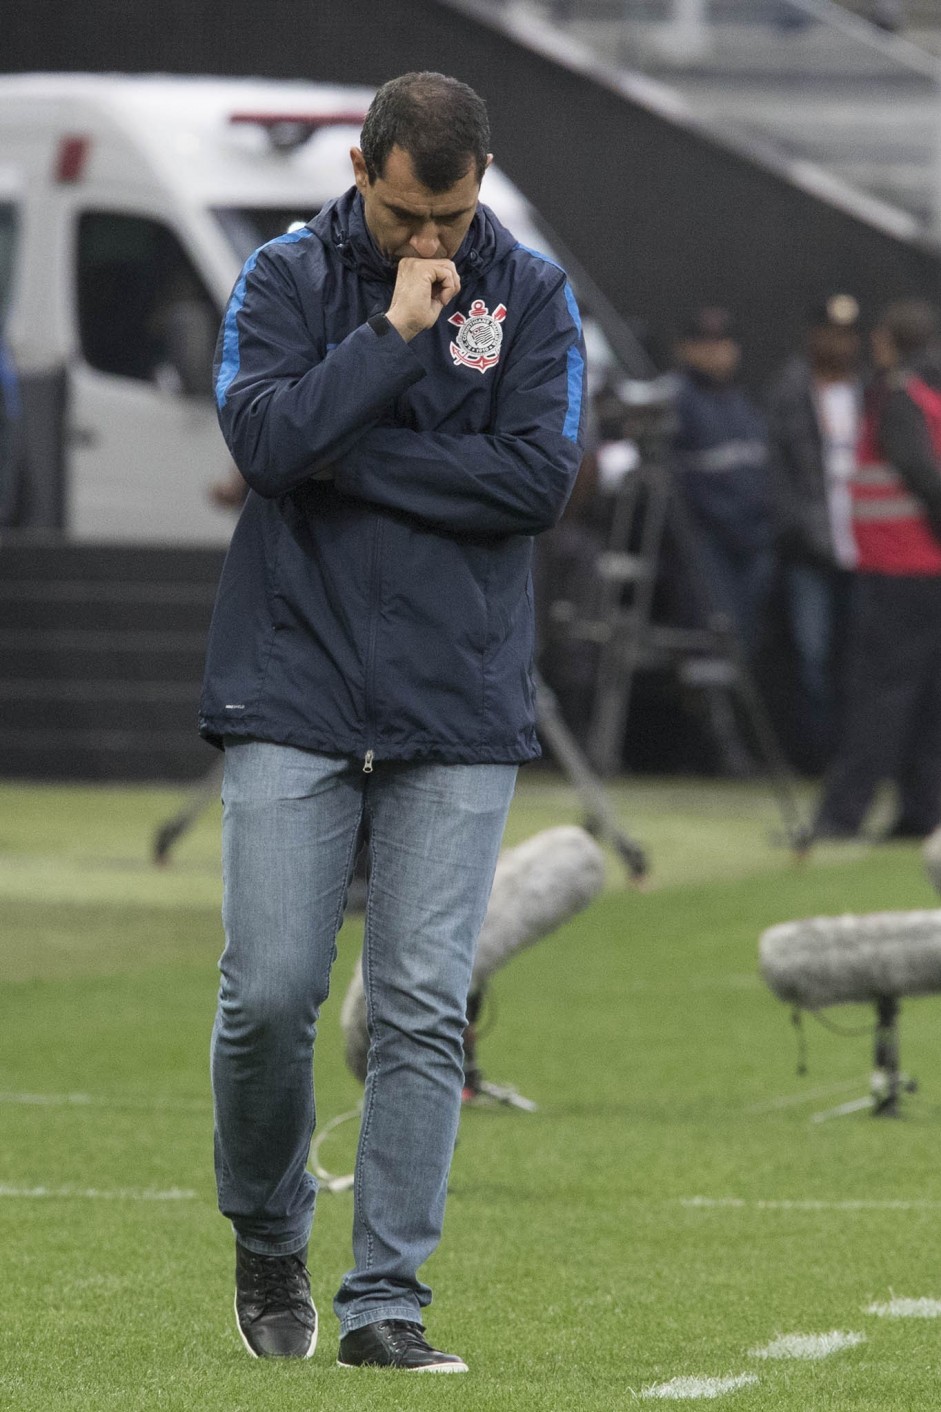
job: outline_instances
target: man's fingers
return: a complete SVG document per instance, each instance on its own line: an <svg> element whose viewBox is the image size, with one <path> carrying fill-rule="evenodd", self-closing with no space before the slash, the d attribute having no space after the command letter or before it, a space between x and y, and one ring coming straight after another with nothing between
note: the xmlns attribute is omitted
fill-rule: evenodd
<svg viewBox="0 0 941 1412"><path fill-rule="evenodd" d="M460 289L460 279L452 261L440 259L408 258L399 261L392 301L386 317L407 340L435 323L443 307L455 298Z"/></svg>
<svg viewBox="0 0 941 1412"><path fill-rule="evenodd" d="M443 306L450 302L460 292L460 279L454 270L451 274L436 282L433 288L433 292L439 303Z"/></svg>
<svg viewBox="0 0 941 1412"><path fill-rule="evenodd" d="M444 285L451 281L455 282L455 292L460 286L460 280L453 262L447 260L407 258L400 261L397 278L407 284L413 281L433 285Z"/></svg>

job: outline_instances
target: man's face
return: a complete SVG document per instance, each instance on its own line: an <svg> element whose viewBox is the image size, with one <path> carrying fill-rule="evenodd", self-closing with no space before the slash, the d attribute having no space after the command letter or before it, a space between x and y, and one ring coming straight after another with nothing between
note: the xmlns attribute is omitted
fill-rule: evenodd
<svg viewBox="0 0 941 1412"><path fill-rule="evenodd" d="M861 346L860 335L854 327L840 327L825 325L812 329L809 336L809 346L812 363L823 373L848 376L854 371L859 359Z"/></svg>
<svg viewBox="0 0 941 1412"><path fill-rule="evenodd" d="M740 346L734 339L724 338L688 338L681 341L677 350L679 360L688 367L717 382L732 381L738 369L741 356Z"/></svg>
<svg viewBox="0 0 941 1412"><path fill-rule="evenodd" d="M403 258L452 259L460 246L475 214L479 190L475 162L471 159L461 180L443 192L433 193L417 180L409 154L399 147L393 147L386 161L384 172L371 184L360 149L352 149L351 156L356 184L364 203L366 224L377 246L387 258L397 261Z"/></svg>

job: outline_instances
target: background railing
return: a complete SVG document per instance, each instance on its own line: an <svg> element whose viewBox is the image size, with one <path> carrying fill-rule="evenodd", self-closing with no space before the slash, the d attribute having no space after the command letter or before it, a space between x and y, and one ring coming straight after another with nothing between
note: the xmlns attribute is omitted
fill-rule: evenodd
<svg viewBox="0 0 941 1412"><path fill-rule="evenodd" d="M857 0L851 8L828 0L483 0L488 4L531 14L560 27L608 63L642 72L678 89L698 118L720 132L772 144L782 156L812 163L846 185L915 216L927 237L941 242L941 56L941 7L908 0L905 32L892 34L871 21L878 0Z"/></svg>

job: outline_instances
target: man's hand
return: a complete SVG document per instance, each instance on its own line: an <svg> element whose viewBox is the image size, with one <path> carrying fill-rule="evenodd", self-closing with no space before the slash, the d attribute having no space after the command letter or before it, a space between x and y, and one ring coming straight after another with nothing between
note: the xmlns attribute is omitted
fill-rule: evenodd
<svg viewBox="0 0 941 1412"><path fill-rule="evenodd" d="M414 258L408 257L400 260L391 304L385 315L405 340L409 341L422 331L434 325L444 307L456 297L460 289L460 278L451 260Z"/></svg>

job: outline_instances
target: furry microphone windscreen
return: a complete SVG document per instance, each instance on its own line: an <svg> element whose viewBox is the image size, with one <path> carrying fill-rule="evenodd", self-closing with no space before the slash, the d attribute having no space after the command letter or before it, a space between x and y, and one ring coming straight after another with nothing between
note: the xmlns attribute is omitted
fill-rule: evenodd
<svg viewBox="0 0 941 1412"><path fill-rule="evenodd" d="M880 997L918 996L941 992L941 910L924 910L813 918L777 925L765 931L760 938L760 969L767 984L778 998L792 1005L813 1010L837 1004L872 1001Z"/></svg>
<svg viewBox="0 0 941 1412"><path fill-rule="evenodd" d="M602 850L585 830L576 826L561 826L543 831L510 850L504 850L499 858L487 912L478 941L470 991L479 991L492 974L523 949L547 936L590 904L603 888L605 868ZM358 961L342 1005L341 1018L347 1065L361 1081L365 1081L368 1037L361 965Z"/></svg>

